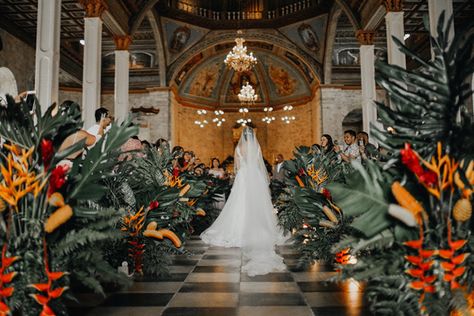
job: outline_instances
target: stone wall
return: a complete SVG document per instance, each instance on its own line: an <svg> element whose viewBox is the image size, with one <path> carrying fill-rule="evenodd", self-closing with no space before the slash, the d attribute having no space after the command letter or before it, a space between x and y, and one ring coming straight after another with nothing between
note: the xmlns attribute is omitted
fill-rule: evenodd
<svg viewBox="0 0 474 316"><path fill-rule="evenodd" d="M16 80L19 94L23 91L32 90L34 89L35 59L35 49L25 43L4 30L0 28L0 34L3 44L3 48L0 52L0 67L8 67L14 75Z"/></svg>
<svg viewBox="0 0 474 316"><path fill-rule="evenodd" d="M290 158L295 147L301 145L311 145L320 139L320 96L318 91L311 102L294 108L290 115L297 117L295 121L288 125L280 120L286 113L280 110L273 113L277 120L269 124L262 122L264 112L249 114L257 128L257 135L264 156L270 163L278 153L282 153L286 158ZM226 121L221 127L217 127L212 121L213 116L209 112L206 119L210 122L205 128L201 128L193 122L199 119L195 108L188 107L180 105L172 95L172 114L173 118L172 145L180 145L186 149L193 150L204 163L208 164L211 157L218 157L221 161L234 153L233 130L236 121L242 116L238 113L228 113L224 114Z"/></svg>
<svg viewBox="0 0 474 316"><path fill-rule="evenodd" d="M79 104L80 105L82 105L82 91L77 89L65 88L60 87L59 89L58 98L58 103L61 104L65 101L68 100L73 101Z"/></svg>
<svg viewBox="0 0 474 316"><path fill-rule="evenodd" d="M342 144L343 136L343 130L342 123L346 115L353 110L362 108L361 103L362 97L360 88L356 87L354 88L331 86L321 86L322 121L322 130L324 134L328 134L332 136L334 141L336 139ZM377 100L382 101L385 99L385 92L382 90L376 90Z"/></svg>

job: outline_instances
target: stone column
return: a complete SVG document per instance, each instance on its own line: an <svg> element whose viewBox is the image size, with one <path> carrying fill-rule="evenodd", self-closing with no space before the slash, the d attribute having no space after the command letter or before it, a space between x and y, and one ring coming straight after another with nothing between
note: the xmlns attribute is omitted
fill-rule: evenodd
<svg viewBox="0 0 474 316"><path fill-rule="evenodd" d="M389 64L397 65L403 68L406 68L406 59L404 54L400 51L398 46L394 43L393 36L399 40L404 44L404 22L403 13L402 0L384 0L385 7L387 12L385 18L386 23L387 43L388 60Z"/></svg>
<svg viewBox="0 0 474 316"><path fill-rule="evenodd" d="M102 23L101 16L106 8L106 4L101 0L80 0L86 11L86 15L84 23L85 27L84 37L85 41L84 49L83 72L83 83L82 114L84 122L84 127L86 129L95 124L94 112L100 106L101 90L101 57L102 35Z"/></svg>
<svg viewBox="0 0 474 316"><path fill-rule="evenodd" d="M38 0L36 50L35 71L35 88L37 96L43 112L53 103L58 102L59 77L60 39L61 0Z"/></svg>
<svg viewBox="0 0 474 316"><path fill-rule="evenodd" d="M115 53L115 77L114 100L114 113L116 120L120 123L126 119L129 113L129 60L130 54L128 50L131 40L131 36L118 36L114 38L116 48Z"/></svg>
<svg viewBox="0 0 474 316"><path fill-rule="evenodd" d="M428 0L428 1L430 32L433 36L437 37L437 29L438 21L439 17L444 10L445 14L445 23L453 14L453 5L452 0ZM454 24L451 24L448 36L449 40L452 41L454 37Z"/></svg>
<svg viewBox="0 0 474 316"><path fill-rule="evenodd" d="M374 63L375 59L373 42L374 38L374 31L358 30L356 36L360 44L360 58L361 78L362 100L363 126L363 130L370 134L370 122L375 123L377 119L376 107L374 101L376 98L375 69Z"/></svg>

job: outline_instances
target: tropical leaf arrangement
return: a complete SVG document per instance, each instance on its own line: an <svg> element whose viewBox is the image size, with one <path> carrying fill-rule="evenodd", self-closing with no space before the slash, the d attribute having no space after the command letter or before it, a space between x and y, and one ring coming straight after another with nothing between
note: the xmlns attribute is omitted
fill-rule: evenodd
<svg viewBox="0 0 474 316"><path fill-rule="evenodd" d="M285 162L283 167L286 171L286 177L284 182L276 182L272 183L273 191L273 196L276 196L275 204L278 211L279 225L287 232L293 233L294 243L300 253L299 268L304 268L318 260L333 262L336 258L331 252L332 245L340 240L349 228L348 223L348 218L343 214L338 206L332 202L332 198L325 186L334 182L344 182L345 174L350 171L342 162L338 161L334 153L313 152L310 148L305 146L296 148L293 159Z"/></svg>
<svg viewBox="0 0 474 316"><path fill-rule="evenodd" d="M350 231L333 249L333 254L350 247L350 254L357 257L357 263L343 266L340 278L353 278L367 282L366 293L372 312L379 315L472 315L474 311L474 246L472 209L473 203L474 171L473 121L464 110L466 98L473 92L463 82L474 72L473 35L469 30L465 33L457 33L451 45L447 39L447 31L452 19L445 26L443 14L439 20L438 36L431 39L435 59L426 62L399 42L400 49L409 57L419 62L420 66L417 70L409 71L381 62L377 63L377 82L389 92L392 109L377 103L383 127L392 127L395 132L387 132L379 128L372 128L373 134L380 145L394 152L394 159L383 167L369 162L365 169L359 164L354 164L356 172L348 177L347 183L334 183L328 186L335 202L343 211L345 215L354 217Z"/></svg>
<svg viewBox="0 0 474 316"><path fill-rule="evenodd" d="M124 163L117 169L116 178L108 182L109 191L107 197L108 203L114 206L129 209L128 213L123 216L120 228L124 235L123 239L112 242L108 251L108 258L113 264L119 265L126 260L138 279L143 276L152 277L160 277L169 273L169 267L172 262L172 255L184 255L188 254L184 247L186 241L195 231L195 225L200 230L206 229L218 215L220 211L213 207L211 202L217 198L217 194L229 189L228 183L224 183L220 186L208 177L198 177L185 173L178 175L173 173L172 162L177 153L171 153L166 145L162 145L159 149L148 149L144 155L137 155L132 159Z"/></svg>
<svg viewBox="0 0 474 316"><path fill-rule="evenodd" d="M66 313L63 297L71 297L78 282L87 287L100 293L104 283L127 284L129 280L106 261L102 249L106 242L120 237L115 228L121 216L120 209L104 207L100 202L107 191L104 181L113 176L113 169L122 144L137 133L137 128L127 127L127 122L120 126L114 124L107 135L101 138L95 146L85 154L71 161L64 158L84 148L84 141L79 142L60 152L58 150L64 139L82 128L79 106L75 104L67 108L51 106L43 115L37 102L33 114L24 102L17 104L8 96L6 106L0 107L0 135L1 139L0 158L0 244L2 250L0 272L0 314L51 315Z"/></svg>

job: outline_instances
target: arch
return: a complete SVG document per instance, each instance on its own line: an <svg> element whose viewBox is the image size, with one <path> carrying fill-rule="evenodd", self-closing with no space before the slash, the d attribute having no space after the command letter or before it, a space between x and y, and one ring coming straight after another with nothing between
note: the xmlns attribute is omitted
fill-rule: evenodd
<svg viewBox="0 0 474 316"><path fill-rule="evenodd" d="M149 10L151 10L155 5L158 1L159 0L147 0L149 1L145 1L145 3L142 8L138 11L138 13L131 17L129 23L130 28L129 34L132 35L137 31L143 20L147 14Z"/></svg>
<svg viewBox="0 0 474 316"><path fill-rule="evenodd" d="M299 48L293 43L287 40L276 31L265 31L263 32L253 32L245 33L244 36L247 41L261 42L271 44L288 51L297 56L310 68L320 83L322 70L321 64L309 54ZM195 45L190 48L177 58L173 64L168 68L167 79L169 83L174 80L178 72L194 57L202 52L219 44L234 42L236 35L234 31L224 31L214 35L213 37L207 37Z"/></svg>
<svg viewBox="0 0 474 316"><path fill-rule="evenodd" d="M0 103L6 102L6 100L5 96L8 94L12 96L17 96L18 94L18 90L16 80L14 75L9 68L5 67L0 67Z"/></svg>
<svg viewBox="0 0 474 316"><path fill-rule="evenodd" d="M354 130L356 133L362 131L363 129L362 114L362 110L361 108L357 108L352 110L344 116L344 117L342 121L342 131L350 129Z"/></svg>
<svg viewBox="0 0 474 316"><path fill-rule="evenodd" d="M359 18L356 15L349 5L347 4L345 0L335 0L335 1L341 8L347 16L353 27L355 31L363 28Z"/></svg>
<svg viewBox="0 0 474 316"><path fill-rule="evenodd" d="M336 36L337 26L339 18L342 12L341 6L333 6L331 10L329 19L328 20L326 43L324 57L324 84L330 84L332 80L332 61L333 49Z"/></svg>

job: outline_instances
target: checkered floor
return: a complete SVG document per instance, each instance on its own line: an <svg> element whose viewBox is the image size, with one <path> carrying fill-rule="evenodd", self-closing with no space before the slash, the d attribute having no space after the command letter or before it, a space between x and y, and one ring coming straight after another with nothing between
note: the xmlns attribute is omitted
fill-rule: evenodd
<svg viewBox="0 0 474 316"><path fill-rule="evenodd" d="M195 255L186 257L176 256L169 278L156 280L150 279L143 282L137 282L124 292L113 294L100 303L92 298L85 300L80 308L71 309L72 315L135 315L139 316L158 315L226 316L239 315L257 316L270 315L275 316L332 315L370 315L363 305L363 290L357 282L347 282L343 284L335 284L323 282L334 274L333 269L327 265L318 264L303 272L294 272L298 255L288 246L278 247L278 251L285 259L289 271L253 277L249 277L241 271L241 252L239 248L210 247L197 238L188 241L186 247Z"/></svg>

